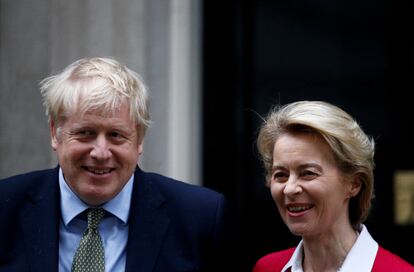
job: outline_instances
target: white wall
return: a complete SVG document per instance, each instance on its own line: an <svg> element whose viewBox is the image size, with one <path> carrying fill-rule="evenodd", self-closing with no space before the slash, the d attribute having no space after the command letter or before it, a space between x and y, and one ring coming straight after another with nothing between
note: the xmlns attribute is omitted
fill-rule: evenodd
<svg viewBox="0 0 414 272"><path fill-rule="evenodd" d="M109 56L115 58L142 75L150 90L150 106L153 123L147 134L144 145L144 154L140 164L144 170L156 172L189 182L200 184L201 145L200 60L200 0L48 0L0 0L0 164L0 178L31 170L54 167L57 163L49 142L49 134L38 88L38 82L43 78L62 69L79 58L95 56Z"/></svg>

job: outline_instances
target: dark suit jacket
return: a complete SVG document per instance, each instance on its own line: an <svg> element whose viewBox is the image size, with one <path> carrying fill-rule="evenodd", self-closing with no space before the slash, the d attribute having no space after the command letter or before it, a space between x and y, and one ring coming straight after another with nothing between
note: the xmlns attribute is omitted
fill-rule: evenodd
<svg viewBox="0 0 414 272"><path fill-rule="evenodd" d="M222 195L208 189L183 183L157 174L146 173L137 168L135 178L129 220L129 235L127 249L126 271L136 271L140 272L155 271L165 272L182 271L218 271L217 262L221 262L221 243L224 233L225 201ZM25 271L58 271L58 266L59 225L61 218L59 201L60 197L58 181L58 168L54 169L33 172L0 180L0 271Z"/></svg>

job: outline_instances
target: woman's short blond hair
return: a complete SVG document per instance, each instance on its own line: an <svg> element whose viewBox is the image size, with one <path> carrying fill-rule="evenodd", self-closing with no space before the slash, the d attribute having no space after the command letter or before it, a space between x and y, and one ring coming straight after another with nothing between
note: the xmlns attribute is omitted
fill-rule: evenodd
<svg viewBox="0 0 414 272"><path fill-rule="evenodd" d="M371 201L373 197L373 188L374 178L373 174L374 164L374 153L375 145L374 140L368 137L363 131L356 121L347 113L338 107L326 102L318 101L301 101L274 108L265 119L260 129L257 141L257 146L267 173L266 176L267 183L269 183L273 161L273 152L275 143L282 134L298 132L308 132L317 134L323 137L330 147L336 160L339 170L346 176L357 175L361 182L361 190L355 197L351 198L349 209L350 221L354 228L359 228L360 223L366 220L371 206Z"/></svg>
<svg viewBox="0 0 414 272"><path fill-rule="evenodd" d="M78 111L84 113L91 110L97 110L105 115L109 115L118 110L120 106L126 102L129 107L130 115L132 119L139 127L143 135L150 124L150 119L148 107L148 92L146 87L139 75L125 66L113 59L107 58L83 58L71 64L60 73L46 78L40 82L40 88L44 104L49 121L53 121L58 125L62 118L66 117L74 111Z"/></svg>

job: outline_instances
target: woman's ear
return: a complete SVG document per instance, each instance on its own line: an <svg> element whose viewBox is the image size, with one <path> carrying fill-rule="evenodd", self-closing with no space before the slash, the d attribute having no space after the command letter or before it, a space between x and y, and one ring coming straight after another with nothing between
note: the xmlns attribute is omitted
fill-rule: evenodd
<svg viewBox="0 0 414 272"><path fill-rule="evenodd" d="M350 182L349 190L349 194L350 198L351 198L357 195L361 189L362 185L361 177L359 173L355 173L357 174L354 174Z"/></svg>

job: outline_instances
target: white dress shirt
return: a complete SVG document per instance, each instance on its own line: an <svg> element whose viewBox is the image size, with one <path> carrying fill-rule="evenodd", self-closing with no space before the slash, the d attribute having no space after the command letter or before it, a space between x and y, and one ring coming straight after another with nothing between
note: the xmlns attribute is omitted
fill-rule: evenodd
<svg viewBox="0 0 414 272"><path fill-rule="evenodd" d="M104 246L105 254L105 272L120 271L124 271L126 262L126 247L128 239L128 222L134 177L134 174L126 184L120 193L114 198L101 207L105 209L106 214L99 226L99 231ZM62 218L60 222L59 237L59 272L70 272L73 258L78 247L82 236L87 227L87 221L86 216L77 216L90 207L77 197L67 184L60 168L59 175L60 196L61 196L60 205Z"/></svg>
<svg viewBox="0 0 414 272"><path fill-rule="evenodd" d="M362 225L362 229L350 251L348 253L339 271L342 272L353 272L357 271L362 272L370 272L372 269L379 246L377 242L372 238L364 224ZM303 272L302 262L303 256L303 239L296 248L292 256L289 261L282 270L282 272L290 271L293 272Z"/></svg>

